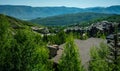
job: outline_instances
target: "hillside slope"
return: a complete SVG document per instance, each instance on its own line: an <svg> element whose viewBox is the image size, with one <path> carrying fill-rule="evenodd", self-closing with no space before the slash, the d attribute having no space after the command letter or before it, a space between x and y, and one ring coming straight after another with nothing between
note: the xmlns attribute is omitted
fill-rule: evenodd
<svg viewBox="0 0 120 71"><path fill-rule="evenodd" d="M33 26L37 25L26 21L24 21L20 20L6 15L0 14L0 21L4 20L3 19L3 18L8 21L8 23L11 25L9 26L15 29L23 28L27 26Z"/></svg>
<svg viewBox="0 0 120 71"><path fill-rule="evenodd" d="M75 14L69 14L56 16L44 18L39 18L31 20L31 22L32 22L44 25L51 26L63 26L67 25L76 24L86 21L89 21L93 19L106 17L111 16L111 14L107 14L95 13L77 13Z"/></svg>

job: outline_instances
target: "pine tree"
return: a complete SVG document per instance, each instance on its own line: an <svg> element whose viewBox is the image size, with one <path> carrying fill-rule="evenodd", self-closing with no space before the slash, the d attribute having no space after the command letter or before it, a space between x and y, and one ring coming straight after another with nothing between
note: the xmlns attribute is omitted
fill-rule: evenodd
<svg viewBox="0 0 120 71"><path fill-rule="evenodd" d="M82 65L81 66L81 62L79 56L78 48L75 44L72 36L70 36L67 41L65 45L63 54L59 63L58 69L60 70L58 71L84 71L84 69Z"/></svg>
<svg viewBox="0 0 120 71"><path fill-rule="evenodd" d="M108 61L107 63L106 59L109 54L109 51L107 45L103 43L102 44L101 42L100 47L93 47L90 52L90 60L91 58L89 65L89 70L92 71L108 71Z"/></svg>
<svg viewBox="0 0 120 71"><path fill-rule="evenodd" d="M49 58L48 53L48 52L46 48L45 47L41 47L37 46L40 48L36 48L36 51L34 55L35 55L34 60L34 61L33 65L34 64L32 71L53 71L52 66L52 62L48 60L48 56Z"/></svg>
<svg viewBox="0 0 120 71"><path fill-rule="evenodd" d="M20 48L20 58L21 62L20 67L20 71L24 71L22 70L27 71L52 71L52 64L49 60L48 62L48 56L49 58L48 54L48 50L44 47L46 46L41 45L41 43L39 43L39 40L36 40L36 37L38 37L38 35L34 36L36 35L30 31L29 32L26 28L25 30L19 30L15 36L15 38Z"/></svg>

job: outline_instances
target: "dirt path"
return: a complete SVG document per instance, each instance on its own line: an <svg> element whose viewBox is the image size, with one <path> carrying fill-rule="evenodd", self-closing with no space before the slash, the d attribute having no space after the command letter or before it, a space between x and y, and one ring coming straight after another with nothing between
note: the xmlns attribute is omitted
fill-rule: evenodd
<svg viewBox="0 0 120 71"><path fill-rule="evenodd" d="M87 68L89 60L90 60L90 49L94 46L100 46L98 45L102 42L106 42L102 40L104 39L94 38L90 38L86 40L77 40L76 38L75 42L79 49L80 55L82 60L82 64L86 67L84 68Z"/></svg>
<svg viewBox="0 0 120 71"><path fill-rule="evenodd" d="M102 42L106 42L102 40L104 39L94 38L90 38L86 40L83 40L75 39L75 44L78 46L80 54L82 60L82 64L86 67L84 68L87 68L89 60L90 60L89 51L90 53L90 48L94 46L100 46L98 45ZM63 49L62 49L64 45L65 44L59 46L59 48L60 48L57 53L57 54L53 59L53 61L58 63L59 60L62 54Z"/></svg>

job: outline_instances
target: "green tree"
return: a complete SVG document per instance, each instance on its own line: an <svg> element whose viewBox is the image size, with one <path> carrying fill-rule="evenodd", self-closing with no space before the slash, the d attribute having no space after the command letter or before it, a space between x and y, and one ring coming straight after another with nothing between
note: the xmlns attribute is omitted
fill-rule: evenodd
<svg viewBox="0 0 120 71"><path fill-rule="evenodd" d="M61 32L57 33L55 41L55 43L59 45L65 43L66 39L66 35L64 31L59 31Z"/></svg>
<svg viewBox="0 0 120 71"><path fill-rule="evenodd" d="M58 44L59 45L65 43L66 39L66 35L64 31L61 31L59 32L54 35L46 35L43 37L43 41L48 42L50 43L48 44Z"/></svg>
<svg viewBox="0 0 120 71"><path fill-rule="evenodd" d="M36 40L36 37L38 37L38 35L34 36L34 32L33 34L32 32L27 30L27 29L24 30L19 30L15 36L15 38L20 48L20 58L21 62L20 67L20 71L24 71L22 70L27 71L51 71L52 69L52 63L48 61L48 56L49 58L48 54L48 50L37 42L40 40Z"/></svg>
<svg viewBox="0 0 120 71"><path fill-rule="evenodd" d="M0 70L3 71L10 71L12 68L11 57L12 57L11 53L12 55L11 50L12 46L11 45L13 39L12 35L10 31L10 30L9 26L10 28L9 24L10 25L8 21L4 15L3 15L1 16L0 17Z"/></svg>
<svg viewBox="0 0 120 71"><path fill-rule="evenodd" d="M59 63L58 69L60 70L58 71L84 71L84 69L82 65L81 64L80 58L79 55L78 48L75 44L72 36L71 35L68 39L64 48L64 50L63 54Z"/></svg>
<svg viewBox="0 0 120 71"><path fill-rule="evenodd" d="M32 71L53 71L54 69L52 68L52 62L48 60L48 58L49 57L48 54L49 53L45 47L36 48L36 52L34 57L34 68L32 69ZM38 46L39 47L39 46Z"/></svg>
<svg viewBox="0 0 120 71"><path fill-rule="evenodd" d="M101 42L100 47L93 47L90 52L90 60L91 58L89 65L89 70L92 71L108 71L109 70L108 63L106 60L106 59L109 54L109 50L106 44L102 43Z"/></svg>
<svg viewBox="0 0 120 71"><path fill-rule="evenodd" d="M2 15L1 17L0 15L0 71L53 71L52 67L52 63L49 59L48 61L49 56L49 52L44 43L41 42L43 42L40 35L39 35L35 33L27 27L27 29L25 26L25 29L20 29L16 30L12 31L14 30L10 27L11 24L6 16Z"/></svg>

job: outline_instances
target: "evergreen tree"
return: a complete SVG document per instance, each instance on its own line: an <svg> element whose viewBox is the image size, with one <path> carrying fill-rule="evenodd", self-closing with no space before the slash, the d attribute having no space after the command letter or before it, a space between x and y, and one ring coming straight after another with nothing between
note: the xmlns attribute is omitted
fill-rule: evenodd
<svg viewBox="0 0 120 71"><path fill-rule="evenodd" d="M40 40L35 40L34 32L33 34L31 31L25 30L19 30L17 34L15 35L15 39L16 39L19 46L20 46L20 51L21 49L20 53L20 57L21 55L20 60L21 60L20 71L24 71L22 70L27 71L51 71L52 69L52 63L48 61L48 56L49 58L48 54L48 50L44 47L42 46L37 42ZM37 36L38 38L38 35Z"/></svg>
<svg viewBox="0 0 120 71"><path fill-rule="evenodd" d="M65 43L66 37L66 35L64 31L59 31L61 32L57 33L54 40L55 40L55 44L59 44L58 45Z"/></svg>
<svg viewBox="0 0 120 71"><path fill-rule="evenodd" d="M60 70L58 71L84 71L84 69L82 65L81 66L81 61L80 61L78 49L74 42L73 38L71 35L68 39L64 48L64 50L63 54L59 63L58 69Z"/></svg>
<svg viewBox="0 0 120 71"><path fill-rule="evenodd" d="M53 71L52 66L52 62L48 60L48 56L49 58L48 53L48 52L46 48L45 47L41 47L37 46L40 48L36 48L36 50L34 60L34 64L33 62L34 66L35 67L31 70L33 71Z"/></svg>
<svg viewBox="0 0 120 71"><path fill-rule="evenodd" d="M91 59L89 65L89 70L92 71L108 71L109 70L108 66L108 62L106 61L107 55L108 57L109 51L107 45L103 43L102 44L101 42L100 47L93 47L90 52Z"/></svg>

